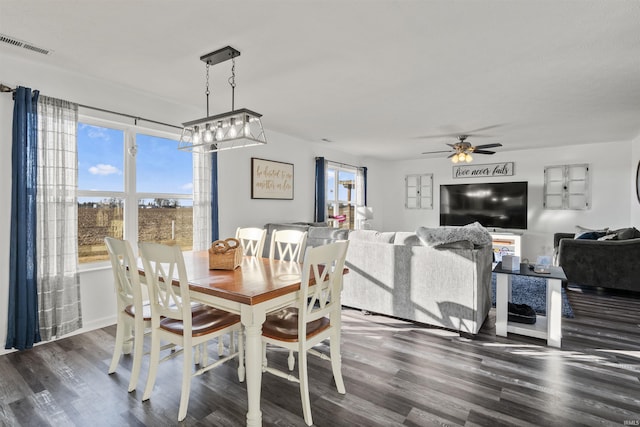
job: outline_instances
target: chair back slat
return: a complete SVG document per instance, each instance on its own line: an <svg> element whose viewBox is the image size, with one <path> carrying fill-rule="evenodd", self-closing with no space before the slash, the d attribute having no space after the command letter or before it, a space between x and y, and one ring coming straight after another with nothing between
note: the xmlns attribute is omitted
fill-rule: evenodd
<svg viewBox="0 0 640 427"><path fill-rule="evenodd" d="M111 262L114 279L115 290L117 295L119 308L122 309L129 305L133 305L136 310L142 310L143 299L141 286L138 271L137 260L128 241L116 239L111 237L106 237L105 241Z"/></svg>
<svg viewBox="0 0 640 427"><path fill-rule="evenodd" d="M345 260L349 241L339 241L333 243L314 248L308 248L305 254L301 287L301 298L299 322L300 336L306 336L306 324L313 321L326 316L332 317L336 315L340 317L341 303L340 298Z"/></svg>
<svg viewBox="0 0 640 427"><path fill-rule="evenodd" d="M139 244L140 255L142 260L149 292L150 301L152 305L153 320L160 316L175 319L183 320L186 329L186 322L191 323L191 317L190 298L188 290L188 280L183 255L179 247L146 242ZM179 286L173 285L177 281Z"/></svg>
<svg viewBox="0 0 640 427"><path fill-rule="evenodd" d="M299 230L274 230L272 235L269 258L283 260L300 262L305 249L307 237L307 232L297 231Z"/></svg>
<svg viewBox="0 0 640 427"><path fill-rule="evenodd" d="M250 228L237 228L235 237L239 240L243 249L243 255L249 256L260 257L262 256L263 249L266 237L266 229L254 228L248 227Z"/></svg>

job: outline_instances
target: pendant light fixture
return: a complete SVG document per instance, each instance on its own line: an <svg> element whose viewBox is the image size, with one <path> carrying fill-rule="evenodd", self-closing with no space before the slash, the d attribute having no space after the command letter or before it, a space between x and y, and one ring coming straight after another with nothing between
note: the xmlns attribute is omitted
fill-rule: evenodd
<svg viewBox="0 0 640 427"><path fill-rule="evenodd" d="M261 121L261 114L244 108L235 110L235 57L240 55L239 51L229 46L201 56L200 60L206 63L206 91L207 117L183 123L184 128L179 142L178 149L200 153L206 153L264 144L267 143ZM228 81L231 87L232 95L231 111L213 116L209 115L209 67L228 60L232 59L232 74Z"/></svg>

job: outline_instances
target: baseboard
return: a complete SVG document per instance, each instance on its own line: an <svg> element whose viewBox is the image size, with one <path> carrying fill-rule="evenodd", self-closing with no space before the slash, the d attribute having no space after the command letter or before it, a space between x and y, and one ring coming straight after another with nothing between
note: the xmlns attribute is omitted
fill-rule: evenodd
<svg viewBox="0 0 640 427"><path fill-rule="evenodd" d="M36 344L33 346L38 346L65 338L98 329L115 324L118 321L115 315L112 316L108 316L100 319L95 319L89 322L83 322L84 326L81 328L68 334L64 335L60 337L55 337L49 341L44 341ZM12 353L19 350L13 349L0 349L0 356Z"/></svg>

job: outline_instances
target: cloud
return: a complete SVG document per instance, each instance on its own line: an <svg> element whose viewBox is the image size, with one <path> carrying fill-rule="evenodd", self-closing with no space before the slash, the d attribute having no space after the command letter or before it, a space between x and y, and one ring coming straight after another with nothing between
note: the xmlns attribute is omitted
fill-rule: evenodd
<svg viewBox="0 0 640 427"><path fill-rule="evenodd" d="M92 125L82 124L80 126L80 130L86 130L88 136L92 139L100 139L106 141L110 141L110 136L108 133L108 129L101 127L96 126Z"/></svg>
<svg viewBox="0 0 640 427"><path fill-rule="evenodd" d="M89 172L94 175L101 175L103 176L115 174L121 174L121 172L117 167L110 165L102 164L98 164L89 168Z"/></svg>
<svg viewBox="0 0 640 427"><path fill-rule="evenodd" d="M185 184L181 186L182 191L183 190L187 190L192 191L193 189L193 183L191 182L186 184Z"/></svg>

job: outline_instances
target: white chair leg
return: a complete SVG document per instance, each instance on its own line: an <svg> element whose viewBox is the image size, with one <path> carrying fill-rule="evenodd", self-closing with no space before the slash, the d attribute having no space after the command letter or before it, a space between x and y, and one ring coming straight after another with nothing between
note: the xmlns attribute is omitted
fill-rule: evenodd
<svg viewBox="0 0 640 427"><path fill-rule="evenodd" d="M330 355L333 374L337 389L340 394L345 394L346 392L342 375L341 370L341 361L340 342L340 338L339 334L333 334L330 339Z"/></svg>
<svg viewBox="0 0 640 427"><path fill-rule="evenodd" d="M224 347L223 338L224 337L220 336L218 338L218 356L221 357L223 356L224 352Z"/></svg>
<svg viewBox="0 0 640 427"><path fill-rule="evenodd" d="M239 382L244 382L246 373L245 367L244 350L244 339L242 329L238 333L238 374Z"/></svg>
<svg viewBox="0 0 640 427"><path fill-rule="evenodd" d="M200 367L204 367L208 366L208 357L207 342L205 342L201 344L197 347L200 349Z"/></svg>
<svg viewBox="0 0 640 427"><path fill-rule="evenodd" d="M181 396L178 417L178 421L181 421L185 419L189 402L190 388L192 373L191 361L193 349L192 347L187 347L182 351L184 352L183 365L182 385L181 390Z"/></svg>
<svg viewBox="0 0 640 427"><path fill-rule="evenodd" d="M127 315L123 313L124 321L124 334L123 338L124 338L122 350L124 354L130 354L133 349L132 339L133 335L133 319Z"/></svg>
<svg viewBox="0 0 640 427"><path fill-rule="evenodd" d="M134 334L135 334L134 341L133 367L132 368L130 382L129 380L128 392L131 392L136 389L137 384L141 367L142 360L143 356L144 332L144 324L141 320L138 324L135 325Z"/></svg>
<svg viewBox="0 0 640 427"><path fill-rule="evenodd" d="M310 403L308 382L307 363L307 352L303 350L299 353L299 370L300 392L303 410L304 419L306 424L310 426L313 424L311 411L311 407Z"/></svg>
<svg viewBox="0 0 640 427"><path fill-rule="evenodd" d="M295 367L295 359L293 351L290 350L289 352L288 361L288 367L290 371L293 371Z"/></svg>
<svg viewBox="0 0 640 427"><path fill-rule="evenodd" d="M122 353L125 339L124 335L125 333L124 329L126 329L122 323L122 319L118 318L117 328L114 349L112 358L108 373L110 374L114 373L116 369L119 362L120 357ZM120 317L120 314L117 315Z"/></svg>
<svg viewBox="0 0 640 427"><path fill-rule="evenodd" d="M159 364L160 354L160 339L155 332L152 332L151 345L151 351L149 363L149 371L147 381L143 395L142 401L145 401L149 399L152 392L154 386Z"/></svg>
<svg viewBox="0 0 640 427"><path fill-rule="evenodd" d="M268 362L266 354L267 350L267 344L263 342L262 351L263 355L262 360L263 371L268 366Z"/></svg>
<svg viewBox="0 0 640 427"><path fill-rule="evenodd" d="M199 365L201 362L201 347L202 346L199 345L195 346L195 350L193 353L193 361L194 365Z"/></svg>

